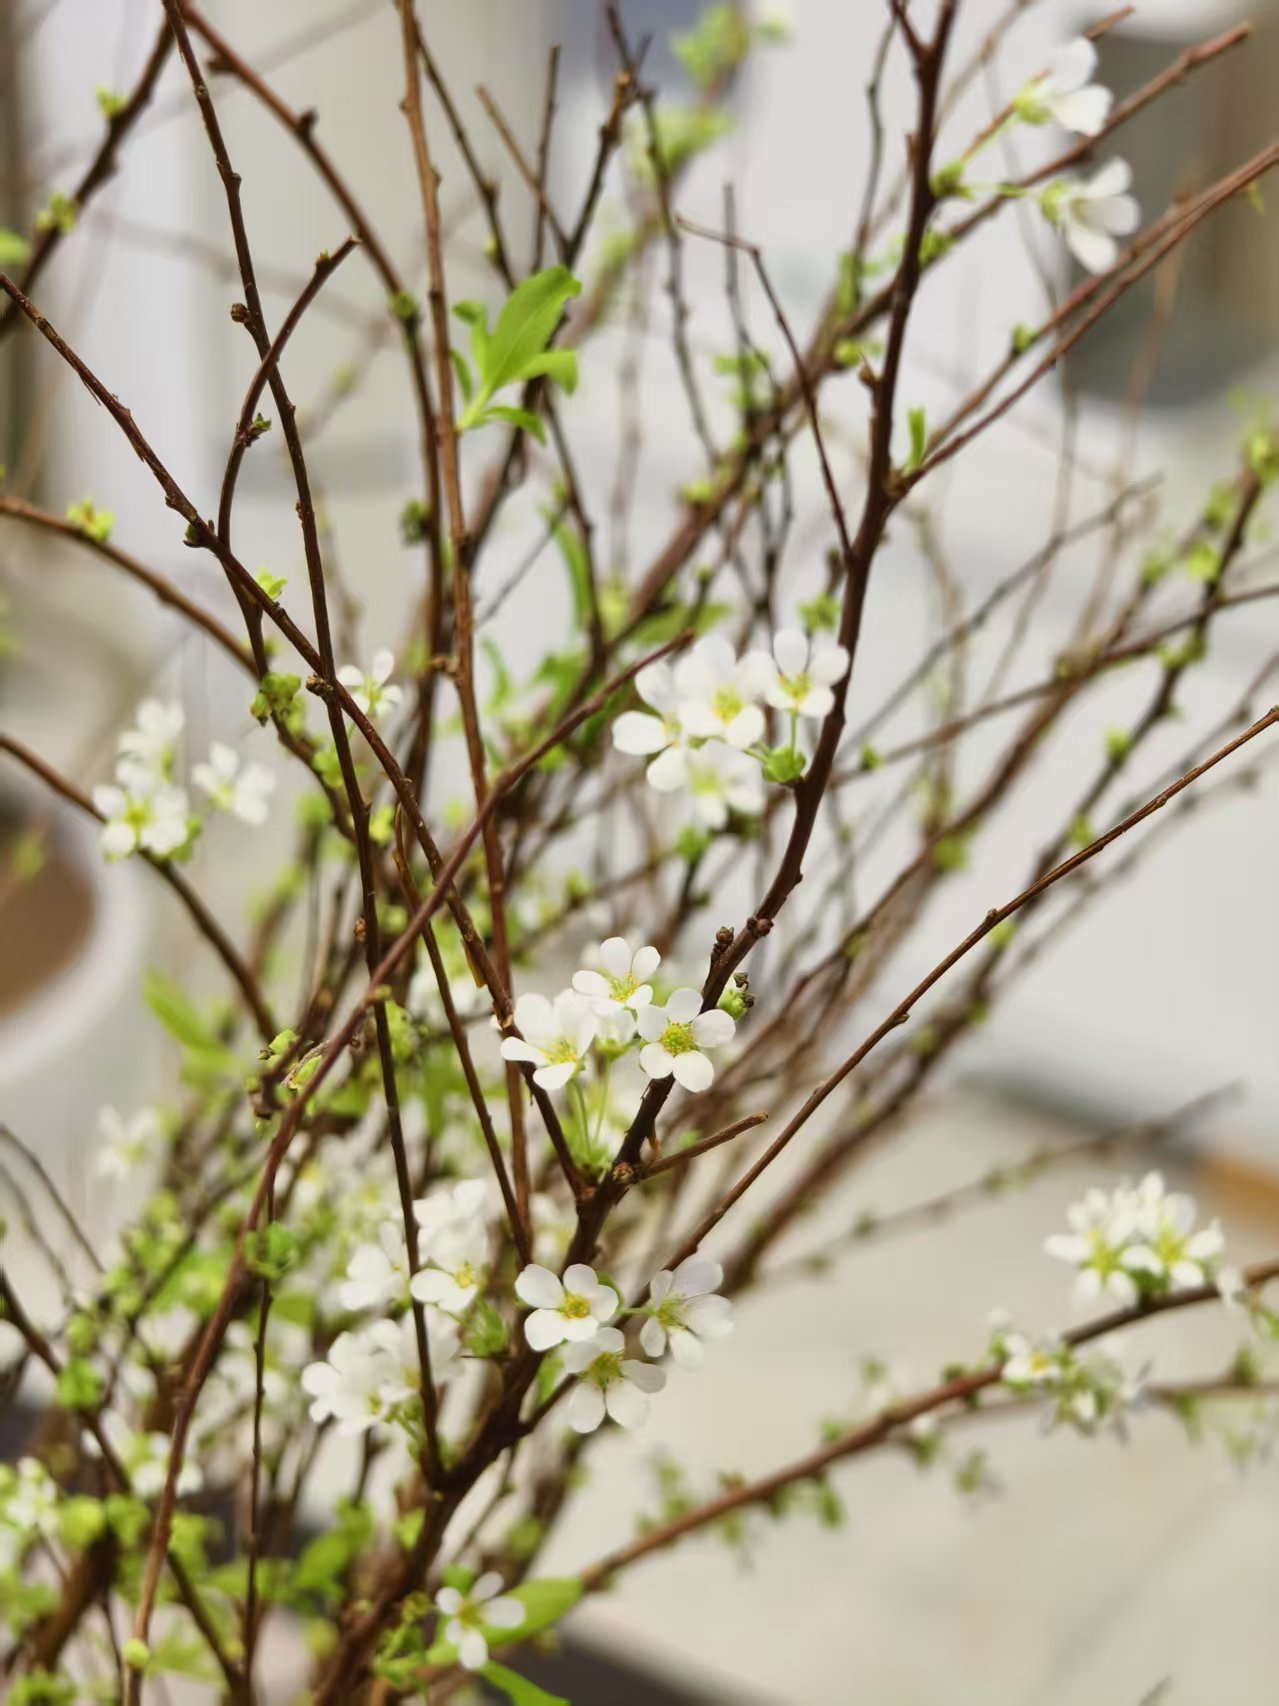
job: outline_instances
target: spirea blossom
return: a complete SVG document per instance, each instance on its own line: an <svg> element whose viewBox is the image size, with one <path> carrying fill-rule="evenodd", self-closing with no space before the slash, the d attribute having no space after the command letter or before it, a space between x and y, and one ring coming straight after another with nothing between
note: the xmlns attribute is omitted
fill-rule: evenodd
<svg viewBox="0 0 1279 1706"><path fill-rule="evenodd" d="M601 943L596 953L599 969L585 968L575 973L572 980L574 990L588 998L594 1011L602 1018L610 1018L627 1007L637 1013L652 1001L653 991L650 981L662 959L656 948L645 945L633 952L625 938L614 936Z"/></svg>
<svg viewBox="0 0 1279 1706"><path fill-rule="evenodd" d="M727 1337L733 1330L732 1303L716 1293L724 1275L720 1264L695 1254L672 1271L661 1270L651 1282L649 1311L640 1333L640 1344L648 1356L659 1359L669 1349L673 1360L684 1369L696 1370L704 1364L704 1343Z"/></svg>
<svg viewBox="0 0 1279 1706"><path fill-rule="evenodd" d="M141 702L134 713L134 725L120 735L117 745L120 758L161 778L171 775L177 743L185 724L184 713L180 705L151 698Z"/></svg>
<svg viewBox="0 0 1279 1706"><path fill-rule="evenodd" d="M1111 160L1104 165L1089 179L1060 179L1048 185L1039 198L1046 217L1061 230L1068 248L1082 267L1094 274L1104 273L1115 265L1120 253L1117 238L1135 233L1140 223L1139 203L1128 193L1131 182L1131 169L1124 160Z"/></svg>
<svg viewBox="0 0 1279 1706"><path fill-rule="evenodd" d="M124 1179L154 1154L161 1139L160 1121L154 1110L144 1108L126 1121L114 1107L101 1108L99 1115L99 1131L101 1146L96 1159L96 1172L100 1178Z"/></svg>
<svg viewBox="0 0 1279 1706"><path fill-rule="evenodd" d="M1131 1308L1143 1296L1161 1294L1173 1289L1212 1282L1225 1243L1218 1223L1195 1229L1197 1211L1194 1199L1182 1193L1169 1193L1159 1172L1150 1172L1136 1186L1122 1185L1111 1193L1094 1188L1066 1212L1070 1232L1050 1235L1044 1246L1047 1253L1078 1268L1075 1295L1077 1303L1084 1308L1107 1304Z"/></svg>
<svg viewBox="0 0 1279 1706"><path fill-rule="evenodd" d="M395 666L394 655L388 648L382 648L375 653L368 674L355 665L345 665L337 671L337 680L350 691L351 697L360 710L374 723L393 712L403 700L403 690L390 682Z"/></svg>
<svg viewBox="0 0 1279 1706"><path fill-rule="evenodd" d="M616 1290L598 1280L593 1267L578 1263L568 1266L562 1278L538 1264L527 1264L515 1281L515 1293L532 1311L524 1323L526 1340L533 1350L545 1351L558 1344L588 1339L617 1312L619 1301Z"/></svg>
<svg viewBox="0 0 1279 1706"><path fill-rule="evenodd" d="M419 1228L419 1253L422 1264L410 1283L411 1295L420 1303L433 1305L451 1315L461 1314L473 1302L483 1281L488 1249L488 1229L485 1215L488 1191L484 1180L467 1180L420 1200L413 1205Z"/></svg>
<svg viewBox="0 0 1279 1706"><path fill-rule="evenodd" d="M1081 135L1097 135L1105 125L1113 100L1112 92L1104 86L1090 81L1097 64L1097 48L1087 37L1079 37L1061 47L1054 56L1047 72L1031 81L1015 98L1014 109L1023 122L1038 124L1054 121L1065 129Z"/></svg>
<svg viewBox="0 0 1279 1706"><path fill-rule="evenodd" d="M407 1251L402 1229L388 1219L379 1227L377 1241L358 1244L350 1254L345 1281L338 1287L338 1298L342 1308L351 1311L382 1308L389 1303L401 1302L406 1298L409 1277Z"/></svg>
<svg viewBox="0 0 1279 1706"><path fill-rule="evenodd" d="M1067 1424L1088 1435L1106 1424L1122 1432L1126 1414L1142 1397L1142 1382L1123 1365L1121 1341L1115 1336L1076 1349L1054 1337L1033 1343L1018 1333L1007 1333L998 1348L1003 1360L1000 1377L1003 1384L1022 1398L1038 1391L1048 1400L1047 1425Z"/></svg>
<svg viewBox="0 0 1279 1706"><path fill-rule="evenodd" d="M257 762L242 765L236 749L216 741L211 747L208 761L194 765L191 772L194 785L207 795L214 807L251 825L262 825L267 819L270 801L277 783L273 772Z"/></svg>
<svg viewBox="0 0 1279 1706"><path fill-rule="evenodd" d="M650 1078L663 1078L673 1075L679 1084L690 1091L704 1091L713 1081L714 1069L706 1051L727 1044L735 1034L735 1021L718 1007L703 1013L701 995L691 987L675 990L665 1006L648 1005L637 1016L638 1028L646 1043L640 1054L640 1066Z"/></svg>
<svg viewBox="0 0 1279 1706"><path fill-rule="evenodd" d="M607 1416L626 1429L642 1426L649 1412L651 1395L663 1389L666 1374L653 1364L626 1357L623 1333L612 1327L599 1327L591 1338L568 1343L562 1353L565 1372L577 1377L577 1384L568 1401L567 1414L570 1427L582 1434L594 1432Z"/></svg>
<svg viewBox="0 0 1279 1706"><path fill-rule="evenodd" d="M558 994L553 1003L541 994L529 993L518 998L514 1011L515 1023L522 1036L504 1038L500 1052L507 1061L534 1063L533 1082L544 1090L561 1088L581 1069L588 1049L597 1032L598 1022L590 1000L572 989Z"/></svg>
<svg viewBox="0 0 1279 1706"><path fill-rule="evenodd" d="M698 641L687 655L679 660L673 671L680 728L685 735L701 739L719 738L734 748L745 749L760 740L764 732L764 715L759 705L768 684L769 667L760 654L749 654L738 660L729 642L720 635L708 635Z"/></svg>
<svg viewBox="0 0 1279 1706"><path fill-rule="evenodd" d="M440 1587L434 1602L444 1621L443 1635L456 1649L459 1662L468 1670L479 1670L488 1663L489 1651L485 1630L511 1631L526 1621L526 1611L518 1598L502 1593L503 1583L497 1572L485 1572L464 1592L452 1586Z"/></svg>
<svg viewBox="0 0 1279 1706"><path fill-rule="evenodd" d="M818 635L811 640L799 629L785 628L774 636L771 660L766 660L767 678L765 696L769 704L789 714L820 719L827 715L835 703L834 687L848 672L850 661L848 650L827 635Z"/></svg>
<svg viewBox="0 0 1279 1706"><path fill-rule="evenodd" d="M183 789L163 782L134 766L122 766L117 783L96 785L92 792L93 804L104 820L101 844L107 859L121 859L139 850L162 860L170 857L186 844L190 830L188 797Z"/></svg>

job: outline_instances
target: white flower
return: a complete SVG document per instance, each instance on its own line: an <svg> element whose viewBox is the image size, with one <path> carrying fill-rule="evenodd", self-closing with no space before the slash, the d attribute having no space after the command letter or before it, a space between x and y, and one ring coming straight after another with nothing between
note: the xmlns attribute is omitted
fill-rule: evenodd
<svg viewBox="0 0 1279 1706"><path fill-rule="evenodd" d="M360 1243L352 1252L348 1262L345 1281L338 1287L338 1298L342 1308L349 1311L381 1308L390 1303L403 1301L407 1294L408 1278L408 1258L402 1230L388 1220L378 1227L378 1243Z"/></svg>
<svg viewBox="0 0 1279 1706"><path fill-rule="evenodd" d="M275 775L263 765L251 763L241 768L238 752L226 744L216 742L211 745L209 762L196 764L191 773L194 784L207 795L215 807L230 814L251 825L260 825L267 820L269 802L276 785Z"/></svg>
<svg viewBox="0 0 1279 1706"><path fill-rule="evenodd" d="M723 1276L720 1264L694 1254L672 1271L664 1270L655 1275L650 1287L650 1313L640 1332L640 1344L648 1356L659 1359L669 1346L673 1360L684 1369L700 1369L704 1360L704 1342L727 1337L733 1330L732 1303L716 1293Z"/></svg>
<svg viewBox="0 0 1279 1706"><path fill-rule="evenodd" d="M161 1129L158 1117L152 1109L143 1109L126 1122L113 1107L103 1107L99 1114L99 1129L102 1145L97 1157L96 1170L99 1177L122 1179L151 1156L160 1141Z"/></svg>
<svg viewBox="0 0 1279 1706"><path fill-rule="evenodd" d="M1071 1233L1051 1235L1043 1245L1048 1255L1079 1267L1075 1290L1076 1305L1083 1308L1106 1303L1129 1308L1137 1299L1137 1285L1121 1263L1121 1254L1136 1228L1135 1211L1127 1193L1116 1192L1113 1196L1095 1187L1066 1211Z"/></svg>
<svg viewBox="0 0 1279 1706"><path fill-rule="evenodd" d="M337 680L348 689L354 702L370 721L376 722L381 717L394 711L402 701L403 693L399 686L388 684L395 667L393 652L383 647L374 654L370 670L367 675L356 665L345 665L337 671Z"/></svg>
<svg viewBox="0 0 1279 1706"><path fill-rule="evenodd" d="M583 969L575 973L572 982L575 991L590 998L595 1012L602 1018L609 1018L627 1008L637 1013L652 1001L653 990L649 981L662 960L657 948L642 945L633 954L625 938L614 936L601 943L596 956L603 970Z"/></svg>
<svg viewBox="0 0 1279 1706"><path fill-rule="evenodd" d="M646 666L637 673L635 683L638 694L657 714L634 711L621 714L613 724L613 741L617 749L630 755L643 756L660 753L680 740L681 732L677 709L677 693L673 671L667 662L660 660Z"/></svg>
<svg viewBox="0 0 1279 1706"><path fill-rule="evenodd" d="M526 1265L514 1283L516 1295L534 1311L525 1322L525 1334L530 1348L544 1352L559 1343L590 1339L601 1324L610 1320L617 1311L619 1300L615 1290L597 1279L594 1268L576 1262L566 1269L562 1279L543 1266L535 1264Z"/></svg>
<svg viewBox="0 0 1279 1706"><path fill-rule="evenodd" d="M488 1236L485 1215L489 1188L484 1180L464 1181L415 1203L414 1208L421 1234L419 1252L424 1264L410 1282L411 1295L419 1302L432 1305L454 1316L467 1309L479 1291L487 1256Z"/></svg>
<svg viewBox="0 0 1279 1706"><path fill-rule="evenodd" d="M1014 104L1018 116L1025 122L1038 125L1053 120L1065 129L1083 135L1096 135L1103 129L1113 101L1112 93L1102 85L1089 83L1099 58L1094 43L1081 36L1058 49L1047 72L1027 85L1016 98Z"/></svg>
<svg viewBox="0 0 1279 1706"><path fill-rule="evenodd" d="M785 712L811 718L824 718L834 706L835 696L832 689L847 673L850 663L848 650L826 635L818 635L811 642L799 629L784 628L774 636L772 660L763 660L768 673L765 696L769 704Z"/></svg>
<svg viewBox="0 0 1279 1706"><path fill-rule="evenodd" d="M1058 1379L1061 1367L1061 1346L1058 1340L1052 1339L1033 1344L1022 1335L1013 1333L1003 1335L1004 1359L1000 1377L1003 1382L1014 1388L1050 1384Z"/></svg>
<svg viewBox="0 0 1279 1706"><path fill-rule="evenodd" d="M383 1353L386 1359L377 1395L386 1413L419 1397L421 1390L421 1369L414 1316L410 1310L397 1321L382 1319L371 1325L363 1336L370 1350ZM459 1347L459 1335L455 1322L432 1311L425 1316L427 1343L433 1384L438 1384L454 1372L454 1363Z"/></svg>
<svg viewBox="0 0 1279 1706"><path fill-rule="evenodd" d="M503 1581L496 1572L486 1572L475 1581L465 1594L450 1585L437 1591L434 1604L445 1619L444 1638L456 1648L459 1661L468 1670L479 1670L488 1662L489 1652L485 1629L513 1630L525 1623L527 1614L522 1603L512 1595L502 1594Z"/></svg>
<svg viewBox="0 0 1279 1706"><path fill-rule="evenodd" d="M534 1063L538 1069L533 1073L533 1082L545 1090L557 1089L567 1083L582 1067L586 1053L598 1030L598 1021L588 1000L573 990L560 992L553 1003L540 994L525 994L515 1003L514 1018L522 1037L506 1037L501 1044L501 1056L509 1061Z"/></svg>
<svg viewBox="0 0 1279 1706"><path fill-rule="evenodd" d="M301 1385L311 1399L310 1416L317 1424L333 1418L340 1434L353 1435L365 1432L383 1417L385 1408L383 1392L394 1371L386 1347L346 1331L333 1340L326 1361L310 1363L302 1370Z"/></svg>
<svg viewBox="0 0 1279 1706"><path fill-rule="evenodd" d="M1079 1267L1075 1299L1083 1307L1104 1303L1130 1308L1142 1295L1161 1294L1175 1287L1195 1286L1212 1282L1225 1239L1217 1222L1195 1230L1196 1206L1193 1198L1181 1193L1169 1193L1159 1172L1150 1172L1136 1186L1122 1185L1111 1194L1094 1188L1067 1211L1072 1232L1051 1236L1045 1243L1046 1253Z"/></svg>
<svg viewBox="0 0 1279 1706"><path fill-rule="evenodd" d="M730 809L746 815L757 815L766 803L760 766L746 754L720 743L709 743L695 750L683 747L671 747L649 766L647 778L651 786L663 793L687 788L694 817L709 830L720 830L727 824Z"/></svg>
<svg viewBox="0 0 1279 1706"><path fill-rule="evenodd" d="M624 1428L638 1428L646 1419L650 1408L649 1395L660 1391L666 1382L664 1372L651 1364L624 1357L625 1340L622 1333L613 1327L600 1327L592 1338L568 1343L561 1356L565 1370L579 1379L568 1403L568 1422L575 1431L585 1434L596 1430L607 1415Z"/></svg>
<svg viewBox="0 0 1279 1706"><path fill-rule="evenodd" d="M1123 1253L1124 1266L1135 1273L1148 1275L1167 1287L1186 1287L1204 1284L1210 1277L1213 1264L1224 1248L1224 1238L1218 1222L1194 1231L1197 1209L1194 1199L1183 1193L1167 1193L1161 1174L1152 1171L1136 1188L1136 1239Z"/></svg>
<svg viewBox="0 0 1279 1706"><path fill-rule="evenodd" d="M1103 165L1089 180L1063 179L1049 185L1040 198L1046 217L1061 228L1068 247L1082 267L1095 274L1104 273L1115 265L1120 252L1116 237L1130 235L1140 225L1140 209L1135 199L1127 193L1131 182L1131 169L1124 160L1112 160Z"/></svg>
<svg viewBox="0 0 1279 1706"><path fill-rule="evenodd" d="M136 726L122 733L118 742L118 751L128 762L161 778L167 778L171 771L176 742L184 727L184 712L178 703L167 704L156 699L147 699L139 705L135 714Z"/></svg>
<svg viewBox="0 0 1279 1706"><path fill-rule="evenodd" d="M764 715L757 702L767 686L767 662L758 653L737 659L729 642L717 634L703 637L674 667L678 719L683 734L698 739L718 738L742 750L761 740L764 730Z"/></svg>
<svg viewBox="0 0 1279 1706"><path fill-rule="evenodd" d="M148 774L136 765L121 765L116 783L96 785L92 792L93 804L105 820L101 838L102 851L110 859L121 859L139 849L160 860L171 855L184 845L189 835L189 805L185 791Z"/></svg>
<svg viewBox="0 0 1279 1706"><path fill-rule="evenodd" d="M730 1015L718 1008L701 1012L701 995L694 989L686 988L674 991L665 1007L650 1005L638 1013L638 1027L647 1044L640 1052L640 1066L651 1078L664 1078L673 1074L677 1082L689 1091L702 1091L711 1084L714 1074L712 1064L703 1050L722 1046L732 1039L736 1026Z"/></svg>

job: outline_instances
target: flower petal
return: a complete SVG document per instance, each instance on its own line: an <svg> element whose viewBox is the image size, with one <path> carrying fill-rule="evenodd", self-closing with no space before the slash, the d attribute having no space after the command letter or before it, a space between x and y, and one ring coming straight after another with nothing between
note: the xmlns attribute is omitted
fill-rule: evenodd
<svg viewBox="0 0 1279 1706"><path fill-rule="evenodd" d="M527 1264L514 1282L514 1291L521 1301L536 1309L557 1309L563 1301L564 1289L560 1279L549 1269L539 1264Z"/></svg>
<svg viewBox="0 0 1279 1706"><path fill-rule="evenodd" d="M684 986L674 991L667 1001L666 1012L671 1021L682 1024L690 1022L701 1012L702 998L698 991Z"/></svg>
<svg viewBox="0 0 1279 1706"><path fill-rule="evenodd" d="M695 1049L678 1055L674 1061L673 1072L677 1082L691 1092L699 1092L709 1087L714 1077L714 1069L708 1057Z"/></svg>
<svg viewBox="0 0 1279 1706"><path fill-rule="evenodd" d="M578 1433L585 1434L596 1431L604 1419L605 1413L604 1394L595 1386L581 1382L568 1398L567 1419L570 1427Z"/></svg>
<svg viewBox="0 0 1279 1706"><path fill-rule="evenodd" d="M692 1022L692 1032L695 1042L702 1048L723 1046L735 1036L736 1025L731 1015L719 1008L714 1008L698 1015Z"/></svg>

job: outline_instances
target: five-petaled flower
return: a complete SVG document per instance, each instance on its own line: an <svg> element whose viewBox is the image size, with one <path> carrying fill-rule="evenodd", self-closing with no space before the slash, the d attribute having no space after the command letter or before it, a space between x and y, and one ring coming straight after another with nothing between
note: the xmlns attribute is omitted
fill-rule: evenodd
<svg viewBox="0 0 1279 1706"><path fill-rule="evenodd" d="M503 1583L497 1572L485 1572L464 1592L452 1586L440 1587L433 1602L445 1620L443 1635L456 1649L459 1662L468 1670L478 1671L488 1662L489 1648L485 1630L511 1631L520 1627L526 1620L526 1611L518 1598L502 1593Z"/></svg>
<svg viewBox="0 0 1279 1706"><path fill-rule="evenodd" d="M193 783L207 795L215 807L251 825L260 825L266 821L271 797L277 784L274 774L262 764L250 763L241 767L239 754L232 747L216 741L211 747L208 761L194 765L191 772Z"/></svg>
<svg viewBox="0 0 1279 1706"><path fill-rule="evenodd" d="M1089 180L1063 179L1053 182L1041 193L1041 206L1051 222L1061 228L1066 244L1081 266L1097 275L1115 266L1119 256L1118 237L1132 234L1141 222L1138 203L1128 192L1132 172L1126 161L1118 159L1105 163Z"/></svg>
<svg viewBox="0 0 1279 1706"><path fill-rule="evenodd" d="M102 1145L97 1157L96 1170L100 1177L122 1179L154 1153L161 1136L160 1121L153 1109L142 1109L126 1121L114 1107L101 1108L99 1115L99 1129Z"/></svg>
<svg viewBox="0 0 1279 1706"><path fill-rule="evenodd" d="M558 1344L588 1339L616 1313L619 1301L617 1293L612 1287L599 1281L593 1268L576 1262L567 1267L562 1279L540 1264L526 1265L515 1281L516 1295L533 1310L525 1322L525 1336L532 1350L545 1351Z"/></svg>
<svg viewBox="0 0 1279 1706"><path fill-rule="evenodd" d="M684 734L697 739L718 738L741 750L759 742L764 732L764 715L758 703L768 684L769 667L762 654L749 654L738 660L728 640L719 635L708 635L697 642L690 653L673 666L679 724Z"/></svg>
<svg viewBox="0 0 1279 1706"><path fill-rule="evenodd" d="M185 718L180 705L147 698L136 709L134 726L119 736L118 751L122 759L159 777L167 777L171 773L177 740L183 730Z"/></svg>
<svg viewBox="0 0 1279 1706"><path fill-rule="evenodd" d="M414 1203L415 1214L421 1233L419 1253L424 1264L410 1281L411 1296L421 1303L433 1305L453 1316L467 1309L476 1296L483 1279L488 1247L488 1231L484 1214L488 1193L485 1180L468 1180Z"/></svg>
<svg viewBox="0 0 1279 1706"><path fill-rule="evenodd" d="M810 640L800 629L784 628L774 636L772 660L767 660L768 678L765 696L770 705L789 714L818 719L826 716L836 703L833 688L847 673L850 663L848 649L826 635L819 635Z"/></svg>
<svg viewBox="0 0 1279 1706"><path fill-rule="evenodd" d="M640 1067L652 1078L674 1077L679 1084L690 1091L702 1091L712 1083L714 1070L705 1050L722 1046L731 1040L735 1032L735 1021L718 1007L703 1013L701 995L691 987L673 991L665 1007L649 1005L638 1013L638 1028L646 1043L640 1054Z"/></svg>
<svg viewBox="0 0 1279 1706"><path fill-rule="evenodd" d="M591 1338L567 1343L561 1357L566 1372L577 1377L578 1382L568 1401L567 1418L572 1429L583 1434L595 1431L607 1416L626 1429L638 1427L646 1420L650 1406L650 1395L661 1390L665 1383L665 1373L653 1364L626 1357L624 1335L614 1327L599 1327Z"/></svg>
<svg viewBox="0 0 1279 1706"><path fill-rule="evenodd" d="M573 990L560 992L553 1003L543 995L532 993L522 995L515 1004L514 1020L522 1036L504 1038L500 1052L505 1060L534 1064L533 1082L544 1090L561 1088L581 1069L588 1049L598 1030L598 1020L590 1000Z"/></svg>
<svg viewBox="0 0 1279 1706"><path fill-rule="evenodd" d="M611 1018L627 1007L636 1014L652 1001L653 991L650 981L662 958L655 947L645 945L632 952L625 938L614 936L600 944L597 954L600 969L582 969L575 973L572 982L575 991L589 998L595 1012L602 1018Z"/></svg>
<svg viewBox="0 0 1279 1706"><path fill-rule="evenodd" d="M340 1434L351 1435L365 1432L383 1418L385 1411L384 1390L391 1370L386 1348L350 1332L344 1332L334 1339L325 1361L311 1363L302 1370L301 1381L303 1389L311 1399L310 1416L316 1424L333 1419Z"/></svg>
<svg viewBox="0 0 1279 1706"><path fill-rule="evenodd" d="M119 859L139 850L161 860L172 856L187 843L190 830L188 797L183 789L166 783L140 766L126 763L119 766L117 783L96 785L92 792L93 805L105 821L100 842L107 859Z"/></svg>
<svg viewBox="0 0 1279 1706"><path fill-rule="evenodd" d="M651 1282L649 1314L640 1332L640 1344L648 1356L659 1359L669 1347L673 1360L684 1369L696 1370L704 1364L704 1342L725 1338L733 1331L732 1303L716 1293L723 1276L721 1264L694 1254L673 1270L661 1270Z"/></svg>
<svg viewBox="0 0 1279 1706"><path fill-rule="evenodd" d="M398 685L389 684L395 665L394 655L388 648L381 648L374 654L369 672L365 674L357 665L345 665L337 671L337 680L350 691L352 700L370 721L377 722L381 717L394 711L402 701L403 691Z"/></svg>
<svg viewBox="0 0 1279 1706"><path fill-rule="evenodd" d="M718 830L725 827L731 810L747 816L757 815L764 807L764 786L760 766L749 755L720 743L709 743L697 749L673 748L660 760L667 767L655 778L653 765L648 772L649 783L662 792L687 787L694 818L707 829Z"/></svg>
<svg viewBox="0 0 1279 1706"><path fill-rule="evenodd" d="M1015 98L1014 107L1018 117L1027 123L1040 124L1053 120L1065 129L1082 135L1095 136L1104 128L1114 97L1104 85L1090 83L1098 58L1096 47L1085 37L1079 37L1061 47L1054 56L1047 72L1032 80Z"/></svg>

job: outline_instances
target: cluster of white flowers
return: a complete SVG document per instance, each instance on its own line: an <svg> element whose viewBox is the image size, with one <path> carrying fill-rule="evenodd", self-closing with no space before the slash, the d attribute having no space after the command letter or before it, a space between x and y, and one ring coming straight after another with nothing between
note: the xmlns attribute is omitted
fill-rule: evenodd
<svg viewBox="0 0 1279 1706"><path fill-rule="evenodd" d="M1104 273L1114 266L1119 256L1118 238L1133 234L1140 222L1139 204L1129 193L1132 172L1124 160L1108 161L1088 179L1068 176L1053 180L1040 193L1039 204L1047 220L1060 230L1067 247L1081 266L1092 273ZM1110 89L1092 81L1098 57L1095 45L1082 36L1064 45L1054 56L1048 69L1025 84L1012 103L1012 120L1036 126L1054 123L1081 136L1097 136L1105 127L1114 100Z"/></svg>
<svg viewBox="0 0 1279 1706"><path fill-rule="evenodd" d="M327 1360L306 1365L301 1376L302 1388L311 1400L310 1417L319 1424L332 1418L340 1435L363 1434L376 1424L391 1424L411 1414L420 1392L420 1371L414 1318L407 1313L397 1321L384 1318L337 1336L329 1348ZM456 1324L434 1312L427 1312L426 1322L432 1379L439 1385L452 1375L459 1342Z"/></svg>
<svg viewBox="0 0 1279 1706"><path fill-rule="evenodd" d="M182 707L149 698L138 706L134 725L119 737L114 781L93 788L93 803L103 819L102 848L108 859L120 859L139 851L161 860L180 854L200 827L185 789L173 780L177 742L185 723ZM265 822L275 785L274 773L256 762L243 765L235 748L215 741L207 760L193 766L191 779L213 808L253 826Z"/></svg>
<svg viewBox="0 0 1279 1706"><path fill-rule="evenodd" d="M569 1425L582 1435L596 1431L607 1417L629 1430L646 1421L652 1395L663 1389L666 1376L654 1363L668 1351L678 1366L692 1371L703 1366L704 1343L726 1337L733 1329L732 1305L715 1291L722 1280L721 1265L695 1254L672 1271L662 1270L652 1280L639 1338L642 1349L653 1362L627 1356L624 1332L610 1323L621 1305L616 1290L585 1264L571 1264L560 1277L536 1263L526 1266L515 1283L516 1295L532 1310L523 1327L529 1346L540 1353L561 1345L564 1371L577 1379L566 1408Z"/></svg>
<svg viewBox="0 0 1279 1706"><path fill-rule="evenodd" d="M1001 1382L1021 1398L1040 1392L1049 1402L1046 1418L1048 1425L1067 1424L1088 1435L1107 1425L1122 1434L1127 1413L1142 1400L1142 1377L1131 1374L1124 1364L1122 1341L1114 1334L1077 1350L1054 1336L1034 1343L1020 1334L1006 1331L1001 1320L996 1324L992 1344L993 1353L1002 1360Z"/></svg>
<svg viewBox="0 0 1279 1706"><path fill-rule="evenodd" d="M1049 1236L1044 1247L1047 1253L1078 1268L1074 1299L1082 1309L1107 1304L1124 1308L1133 1306L1141 1298L1216 1280L1224 1239L1217 1221L1196 1230L1197 1207L1192 1196L1167 1191L1161 1174L1151 1171L1136 1186L1125 1184L1110 1192L1095 1187L1067 1211L1070 1232Z"/></svg>
<svg viewBox="0 0 1279 1706"><path fill-rule="evenodd" d="M789 752L794 755L797 718L823 719L834 705L834 687L849 671L848 651L824 633L811 640L798 629L782 629L775 636L771 654L753 650L738 659L727 639L717 635L706 636L673 665L662 661L646 666L636 677L636 690L651 710L624 712L613 725L614 745L625 754L650 757L646 779L660 793L686 792L695 822L709 831L722 830L731 811L753 816L764 804L762 761L767 761L765 704L785 714L789 720Z"/></svg>
<svg viewBox="0 0 1279 1706"><path fill-rule="evenodd" d="M93 788L93 803L105 821L101 847L108 858L120 859L140 850L160 859L170 857L185 845L191 832L190 809L186 791L172 782L176 743L185 723L181 707L148 698L138 707L135 726L120 735L114 782Z"/></svg>
<svg viewBox="0 0 1279 1706"><path fill-rule="evenodd" d="M394 653L383 647L375 653L368 673L356 665L346 665L337 670L337 680L350 691L352 699L369 720L375 723L394 712L403 699L403 690L390 682L395 666Z"/></svg>
<svg viewBox="0 0 1279 1706"><path fill-rule="evenodd" d="M504 1038L500 1050L505 1059L534 1066L533 1082L546 1091L564 1087L584 1069L592 1044L598 1044L610 1062L629 1050L637 1037L642 1041L638 1062L649 1079L672 1077L690 1092L704 1090L713 1082L714 1068L707 1052L724 1046L735 1036L736 1020L720 1007L703 1012L701 994L689 987L674 989L663 1006L656 1003L651 979L661 962L657 950L648 944L633 951L624 938L612 937L600 944L596 956L599 965L575 972L571 987L550 999L534 992L520 996L515 1005L514 1019L521 1036Z"/></svg>

